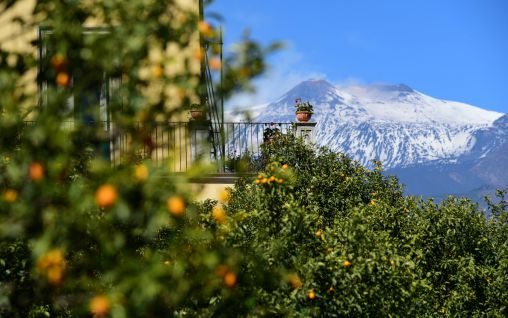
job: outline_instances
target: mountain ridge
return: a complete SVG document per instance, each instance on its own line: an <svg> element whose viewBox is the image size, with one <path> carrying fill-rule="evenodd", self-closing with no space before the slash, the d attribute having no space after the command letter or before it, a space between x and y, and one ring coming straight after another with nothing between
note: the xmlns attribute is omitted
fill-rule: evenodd
<svg viewBox="0 0 508 318"><path fill-rule="evenodd" d="M269 122L294 122L294 99L300 98L313 104L315 113L313 119L317 122L316 131L316 143L347 154L368 167L372 167L372 160L380 160L383 164L386 174L397 176L402 183L406 185L406 193L441 198L449 194L469 196L476 200L489 191L493 193L495 188L508 187L508 114L485 110L472 105L439 99L426 95L404 84L395 84L352 85L345 87L335 86L323 79L302 81L279 98L259 109L256 121Z"/></svg>
<svg viewBox="0 0 508 318"><path fill-rule="evenodd" d="M400 114L393 112L397 110L415 110L415 108L408 107L410 103L414 103L420 107L425 106L439 106L434 114L427 114L426 118L406 116L405 121L412 122L432 121L463 124L491 123L504 114L486 110L468 104L434 98L424 94L404 84L391 85L387 84L336 86L322 79L302 81L274 102L268 104L267 110L270 110L270 105L282 106L281 102L285 101L289 103L278 109L285 115L293 115L293 100L299 97L303 100L314 100L316 113L330 108L324 107L331 102L335 102L335 109L340 105L354 106L357 110L371 117L361 119L378 120L391 120L400 121ZM468 109L465 117L456 117L456 110ZM383 114L379 111L388 111L388 114ZM396 116L392 118L385 115ZM390 107L383 107L389 105Z"/></svg>
<svg viewBox="0 0 508 318"><path fill-rule="evenodd" d="M316 140L318 145L324 145L347 154L369 167L374 159L382 161L387 169L397 168L441 160L452 161L469 152L475 145L478 132L483 131L485 135L493 133L488 129L504 114L482 109L478 107L462 103L437 99L426 95L404 84L391 85L387 84L361 85L352 85L347 88L335 86L323 79L302 81L262 110L256 121L272 122L294 121L294 100L301 97L303 101L309 100L314 106L315 113L313 118L317 123Z"/></svg>

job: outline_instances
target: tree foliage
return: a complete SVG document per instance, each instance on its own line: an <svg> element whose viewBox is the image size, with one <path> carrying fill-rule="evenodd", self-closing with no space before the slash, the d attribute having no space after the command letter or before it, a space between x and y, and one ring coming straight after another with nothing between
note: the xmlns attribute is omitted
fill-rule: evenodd
<svg viewBox="0 0 508 318"><path fill-rule="evenodd" d="M473 315L506 316L508 293L508 236L506 204L491 205L494 218L487 219L472 202L451 198L440 204L405 196L396 179L383 176L380 168L370 171L343 155L323 149L316 151L290 136L280 134L264 143L264 158L269 163L256 179L243 178L219 201L196 202L183 177L168 177L168 165L157 167L139 158L139 148L155 149L149 129L172 118L198 99L203 90L200 73L191 66L202 59L202 51L178 55L200 30L202 39L217 36L211 25L200 23L198 14L172 1L46 1L37 1L30 21L13 18L27 29L43 25L52 35L37 44L48 49L41 61L31 53L0 50L0 315L8 317L59 317L264 316L398 316ZM104 133L97 101L78 113L69 107L69 98L85 99L104 77L119 79L122 83L108 97L108 108L118 134L128 135L130 144L119 166L105 160L100 147L112 137ZM249 80L265 71L264 56L278 46L263 47L247 38L225 61L225 82L218 92L227 97L236 90L248 88ZM39 65L43 71L37 76L45 91L34 94L26 80ZM82 26L90 20L101 21L101 28L92 33Z"/></svg>
<svg viewBox="0 0 508 318"><path fill-rule="evenodd" d="M505 204L492 205L498 212L494 218L487 218L477 205L468 200L451 197L439 204L414 197L403 197L403 188L394 177L384 177L380 164L373 170L369 170L343 155L323 148L315 151L289 135L285 135L264 146L273 162L254 182L247 180L235 186L227 210L232 216L241 216L246 219L228 234L228 244L239 248L264 263L264 267L279 273L284 281L277 286L254 286L252 293L259 294L261 313L294 316L476 316L491 315L500 317L506 314L506 291L502 290L506 281L506 257L507 245ZM275 177L276 182L270 182L271 175Z"/></svg>
<svg viewBox="0 0 508 318"><path fill-rule="evenodd" d="M211 70L218 68L217 52L212 50L206 61L199 43L205 41L217 41L218 32L208 23L200 20L197 0L194 6L185 6L185 1L50 1L36 1L29 19L15 17L4 23L19 24L27 34L40 27L46 36L39 38L28 52L1 49L0 54L0 223L1 254L0 317L72 316L155 317L181 314L201 307L213 312L232 301L242 302L251 296L235 293L234 288L241 278L240 267L248 261L240 252L221 243L219 229L205 229L184 178L167 178L169 163L158 167L140 159L139 149L154 151L157 145L151 134L153 128L178 116L191 103L199 102L203 86L200 65L209 60ZM265 69L264 54L277 46L266 48L247 38L226 59L224 75L227 80L219 93L225 96L242 87ZM120 136L128 136L129 147L125 148L119 165L112 166L103 151L110 141ZM104 119L103 106L97 97L99 87L101 95L107 94L108 118ZM103 120L114 123L113 135L105 132ZM39 92L30 90L36 83L32 75L38 69ZM121 83L104 91L105 84L112 86L111 79ZM225 268L223 275L217 275L217 268ZM74 107L69 107L69 99L74 101ZM40 60L34 53L42 52Z"/></svg>

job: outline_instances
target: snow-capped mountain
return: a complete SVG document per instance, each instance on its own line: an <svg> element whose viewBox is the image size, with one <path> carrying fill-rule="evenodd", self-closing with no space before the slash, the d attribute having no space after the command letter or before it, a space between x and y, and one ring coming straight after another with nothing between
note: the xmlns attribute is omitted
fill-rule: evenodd
<svg viewBox="0 0 508 318"><path fill-rule="evenodd" d="M442 162L455 162L467 154L477 157L486 154L505 139L501 134L496 142L492 137L494 122L501 119L503 114L460 103L433 98L404 85L359 85L343 87L335 86L324 80L308 80L299 84L275 101L265 106L255 120L259 122L287 122L295 120L294 110L294 102L297 97L314 105L314 119L317 123L317 143L348 154L366 166L370 166L373 159L382 160L384 168L398 168L437 161Z"/></svg>

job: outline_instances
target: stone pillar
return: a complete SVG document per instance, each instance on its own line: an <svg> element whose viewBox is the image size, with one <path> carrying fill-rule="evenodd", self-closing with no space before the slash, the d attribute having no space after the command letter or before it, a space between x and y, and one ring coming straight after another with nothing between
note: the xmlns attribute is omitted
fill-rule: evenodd
<svg viewBox="0 0 508 318"><path fill-rule="evenodd" d="M302 138L304 140L305 144L311 145L315 144L316 131L315 133L316 125L318 123L312 122L299 122L297 123L296 124L296 135L298 138Z"/></svg>
<svg viewBox="0 0 508 318"><path fill-rule="evenodd" d="M209 122L204 120L200 121L194 120L189 121L190 138L190 155L191 163L201 159L205 160L210 158L210 146L209 137L210 131Z"/></svg>

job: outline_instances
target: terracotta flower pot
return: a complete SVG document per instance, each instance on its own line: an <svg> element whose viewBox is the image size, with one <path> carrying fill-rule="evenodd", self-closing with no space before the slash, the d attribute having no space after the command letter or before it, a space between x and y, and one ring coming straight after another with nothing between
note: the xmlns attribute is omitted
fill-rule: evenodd
<svg viewBox="0 0 508 318"><path fill-rule="evenodd" d="M307 122L311 119L312 115L312 113L311 112L299 111L297 112L296 113L296 117L299 122Z"/></svg>
<svg viewBox="0 0 508 318"><path fill-rule="evenodd" d="M204 111L198 110L191 110L190 113L192 119L197 120L203 119L204 115Z"/></svg>

